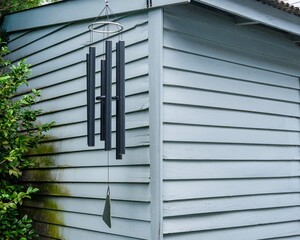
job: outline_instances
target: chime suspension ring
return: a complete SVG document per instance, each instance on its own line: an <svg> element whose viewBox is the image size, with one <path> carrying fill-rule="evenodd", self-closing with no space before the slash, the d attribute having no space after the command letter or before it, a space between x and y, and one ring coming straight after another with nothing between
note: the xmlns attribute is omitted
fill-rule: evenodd
<svg viewBox="0 0 300 240"><path fill-rule="evenodd" d="M91 34L95 32L96 33L105 34L109 35L110 34L116 34L122 32L124 27L123 26L123 25L119 23L114 21L115 17L115 14L109 6L109 0L105 0L105 6L98 16L94 20L94 22L89 25L88 28L90 30ZM105 19L101 21L98 21L99 17L100 19L101 17L105 17ZM112 16L111 20L110 21L110 16ZM93 38L92 34L91 37L92 38Z"/></svg>
<svg viewBox="0 0 300 240"><path fill-rule="evenodd" d="M123 25L117 22L103 21L98 21L93 23L88 26L88 29L93 32L107 34L111 34L118 33L123 31ZM108 28L106 29L105 27L103 30L99 29L95 29L100 26L104 26ZM111 26L115 28L115 31L114 29L108 30L109 28L109 26Z"/></svg>

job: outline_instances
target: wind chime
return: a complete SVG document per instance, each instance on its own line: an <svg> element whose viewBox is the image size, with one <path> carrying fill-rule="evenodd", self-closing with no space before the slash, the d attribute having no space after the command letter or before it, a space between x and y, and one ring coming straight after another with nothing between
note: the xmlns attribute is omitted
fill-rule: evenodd
<svg viewBox="0 0 300 240"><path fill-rule="evenodd" d="M122 159L122 157L125 153L125 42L121 40L123 27L120 23L113 21L115 20L115 16L109 5L109 0L105 0L105 7L94 21L94 22L87 27L90 31L90 42L89 53L86 54L87 78L87 134L88 136L87 143L89 147L95 147L95 107L96 101L100 101L100 141L104 141L104 148L107 153L107 189L105 205L102 217L103 221L111 228L111 210L110 187L110 152L112 148L112 102L116 101L116 159ZM101 72L100 76L101 92L101 96L95 96L96 80L96 70L97 66L96 61L96 47L94 46L94 33L101 33L103 38L101 42L103 42L103 57L100 62L99 67ZM113 42L108 40L111 34L118 34L118 42L116 42L116 95L112 96L112 50ZM97 20L102 17L106 16L104 21L99 21ZM110 16L114 17L110 20Z"/></svg>

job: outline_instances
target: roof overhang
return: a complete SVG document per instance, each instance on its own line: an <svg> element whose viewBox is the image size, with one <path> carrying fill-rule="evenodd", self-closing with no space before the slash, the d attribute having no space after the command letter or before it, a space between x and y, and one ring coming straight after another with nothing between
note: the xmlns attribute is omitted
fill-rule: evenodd
<svg viewBox="0 0 300 240"><path fill-rule="evenodd" d="M174 4L193 3L203 4L229 13L239 17L237 19L237 24L242 25L261 24L290 33L291 35L300 36L300 17L291 14L264 4L255 0L169 0L152 0L152 7L160 7ZM61 2L9 15L5 17L4 27L7 32L14 32L53 25L90 19L96 17L104 6L104 1L96 0L66 0ZM119 1L111 1L110 6L116 14L142 10L147 8L147 0L131 0L127 1L121 0Z"/></svg>
<svg viewBox="0 0 300 240"><path fill-rule="evenodd" d="M96 0L66 0L58 3L47 5L43 7L36 8L9 15L5 17L4 27L7 32L13 32L53 25L77 21L94 18L97 16L104 7L104 1ZM115 14L141 10L147 8L147 0L132 0L126 1L122 0L120 1L111 1L110 6L113 10ZM188 3L192 0L152 0L152 7L158 7L175 4Z"/></svg>
<svg viewBox="0 0 300 240"><path fill-rule="evenodd" d="M200 0L191 0L194 2L204 4L221 10L243 18L251 20L253 22L258 23L277 29L284 31L293 35L300 36L300 17L291 14L275 8L261 3L254 0Z"/></svg>

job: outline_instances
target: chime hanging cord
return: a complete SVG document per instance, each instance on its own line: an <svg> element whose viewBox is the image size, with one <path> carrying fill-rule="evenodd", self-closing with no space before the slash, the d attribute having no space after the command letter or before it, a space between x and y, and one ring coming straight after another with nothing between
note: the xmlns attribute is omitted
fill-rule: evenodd
<svg viewBox="0 0 300 240"><path fill-rule="evenodd" d="M93 45L93 31L90 31L90 44Z"/></svg>
<svg viewBox="0 0 300 240"><path fill-rule="evenodd" d="M110 151L107 151L107 184L108 190L110 193Z"/></svg>
<svg viewBox="0 0 300 240"><path fill-rule="evenodd" d="M96 22L100 16L101 16L104 11L105 11L107 17L108 15L108 10L107 12L108 7L110 10L109 5L109 0L105 0L105 6L100 13L94 20L93 22ZM90 41L92 45L93 43L93 31L90 31Z"/></svg>

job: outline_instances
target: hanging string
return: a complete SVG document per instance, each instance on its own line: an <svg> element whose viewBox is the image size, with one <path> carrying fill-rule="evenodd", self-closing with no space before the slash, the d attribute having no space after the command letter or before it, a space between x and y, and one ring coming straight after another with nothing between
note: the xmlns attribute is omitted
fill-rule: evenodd
<svg viewBox="0 0 300 240"><path fill-rule="evenodd" d="M110 186L110 151L107 151L107 183L109 189Z"/></svg>
<svg viewBox="0 0 300 240"><path fill-rule="evenodd" d="M93 22L95 22L99 19L97 18L101 18L100 17L105 10L106 10L108 6L108 2L107 4L105 0L106 5L100 13L94 20Z"/></svg>
<svg viewBox="0 0 300 240"><path fill-rule="evenodd" d="M93 31L90 31L90 44L93 44Z"/></svg>

